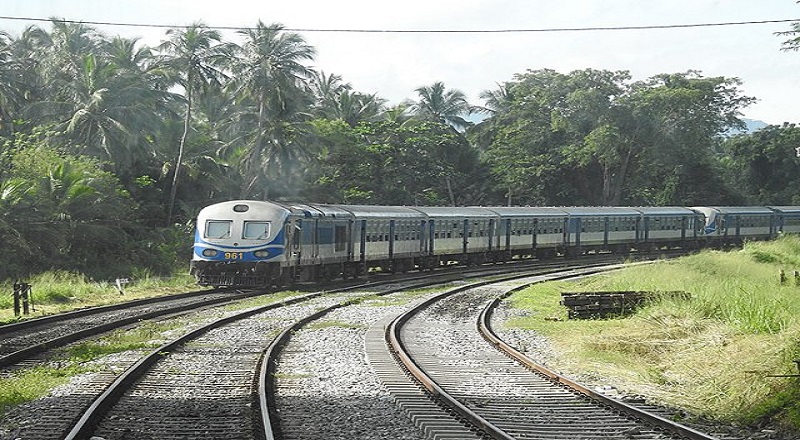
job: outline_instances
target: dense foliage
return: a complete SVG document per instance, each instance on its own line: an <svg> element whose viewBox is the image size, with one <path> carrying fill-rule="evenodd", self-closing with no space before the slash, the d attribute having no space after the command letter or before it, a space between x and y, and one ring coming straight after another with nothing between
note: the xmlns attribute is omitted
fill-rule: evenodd
<svg viewBox="0 0 800 440"><path fill-rule="evenodd" d="M740 111L754 100L741 94L738 78L704 77L698 72L670 73L634 81L626 71L579 70L565 74L546 69L526 71L484 93L481 107L467 102L466 95L439 82L413 90L417 98L392 107L376 94L361 94L339 76L309 68L316 51L299 35L261 22L236 34L234 43L201 23L167 31L161 44L153 49L131 39L106 36L93 27L54 20L49 29L32 26L17 36L0 33L0 226L6 249L0 256L0 279L19 277L45 269L73 270L104 278L127 274L134 268L168 269L188 259L192 218L202 206L225 199L245 198L347 203L449 205L490 204L594 205L799 204L796 149L800 135L795 125L773 126L755 134L726 137L721 135L741 126Z"/></svg>

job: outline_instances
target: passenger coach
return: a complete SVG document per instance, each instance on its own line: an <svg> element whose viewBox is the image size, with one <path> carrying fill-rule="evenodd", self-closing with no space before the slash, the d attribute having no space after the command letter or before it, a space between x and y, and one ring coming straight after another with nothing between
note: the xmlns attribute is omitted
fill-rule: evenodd
<svg viewBox="0 0 800 440"><path fill-rule="evenodd" d="M220 286L263 286L307 280L356 277L372 269L395 272L457 264L467 265L530 257L576 256L592 252L610 252L626 254L632 250L646 251L658 248L693 248L706 245L721 246L740 243L747 239L767 239L783 232L800 232L800 207L455 207L414 207L277 203L261 201L238 200L215 204L202 209L198 217L191 270L200 284Z"/></svg>

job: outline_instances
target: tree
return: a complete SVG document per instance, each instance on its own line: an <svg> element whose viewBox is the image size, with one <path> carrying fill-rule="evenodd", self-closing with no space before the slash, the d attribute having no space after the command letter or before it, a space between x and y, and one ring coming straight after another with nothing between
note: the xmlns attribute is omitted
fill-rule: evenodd
<svg viewBox="0 0 800 440"><path fill-rule="evenodd" d="M315 107L318 113L322 116L331 119L336 119L331 115L336 111L338 97L344 92L352 90L352 86L348 83L344 83L341 76L332 74L327 75L322 71L311 71L311 76L308 85L309 89L315 96L316 100Z"/></svg>
<svg viewBox="0 0 800 440"><path fill-rule="evenodd" d="M360 123L355 129L343 123L318 124L319 129L324 130L324 139L333 139L326 155L320 162L315 185L310 189L313 194L323 194L330 202L416 205L459 205L484 203L480 186L483 176L476 151L468 145L465 139L448 125L432 122L404 125L389 121ZM379 180L374 176L385 176Z"/></svg>
<svg viewBox="0 0 800 440"><path fill-rule="evenodd" d="M0 134L11 134L13 131L13 121L18 115L23 104L24 90L25 92L23 65L16 57L13 48L13 41L9 35L4 32L0 32Z"/></svg>
<svg viewBox="0 0 800 440"><path fill-rule="evenodd" d="M171 29L167 31L168 40L160 45L159 49L166 54L163 64L171 71L175 82L184 89L185 95L184 129L178 147L178 152L174 167L167 212L167 222L171 223L186 143L191 129L192 112L195 96L211 86L220 87L225 77L222 66L228 59L230 55L230 46L221 43L221 36L218 31L210 29L201 22L197 22L184 29Z"/></svg>
<svg viewBox="0 0 800 440"><path fill-rule="evenodd" d="M612 205L625 204L685 204L711 192L719 200L731 200L731 192L722 186L712 159L720 134L728 127L740 124L739 109L753 101L738 92L739 81L734 78L704 78L696 72L656 76L645 81L630 83L628 71L614 72L588 69L564 75L551 70L532 71L515 76L515 80L507 85L512 102L471 131L471 137L482 145L495 176L508 190L509 201L513 192L521 203Z"/></svg>
<svg viewBox="0 0 800 440"><path fill-rule="evenodd" d="M316 51L298 34L283 31L283 26L279 24L266 25L259 21L255 27L240 32L246 40L238 50L231 66L233 81L230 88L236 98L237 112L233 120L234 128L230 131L240 133L229 141L226 150L237 156L246 182L241 192L242 197L279 195L293 193L298 183L296 173L301 161L309 156L309 150L313 144L311 137L313 130L309 123L312 97L307 91L306 81L312 76L312 70L302 63L312 59Z"/></svg>
<svg viewBox="0 0 800 440"><path fill-rule="evenodd" d="M738 189L746 199L746 203L758 205L800 205L800 159L796 150L800 144L800 128L791 123L780 126L768 126L754 133L738 135L727 140L722 144L722 154L719 159L727 172L726 177L731 187Z"/></svg>
<svg viewBox="0 0 800 440"><path fill-rule="evenodd" d="M456 129L464 129L472 124L464 118L473 112L473 107L469 105L463 92L456 89L446 90L443 82L437 82L429 86L424 86L420 87L415 90L419 96L419 101L415 102L411 107L412 112L421 119L448 124Z"/></svg>
<svg viewBox="0 0 800 440"><path fill-rule="evenodd" d="M14 44L15 55L24 61L25 78L42 90L34 94L27 89L24 94L28 99L24 114L34 124L55 124L55 133L48 141L58 144L71 153L89 155L108 161L120 175L130 169L133 163L148 155L148 137L157 131L163 115L163 104L169 95L163 86L155 81L156 76L144 70L151 62L147 48L134 49L136 41L120 39L109 41L89 27L54 21L52 35L37 28L29 28Z"/></svg>
<svg viewBox="0 0 800 440"><path fill-rule="evenodd" d="M725 186L715 165L714 158L723 134L732 127L743 127L740 110L753 102L753 98L741 94L738 88L741 83L737 78L714 77L706 78L698 72L691 71L684 73L656 75L648 80L632 84L629 103L636 126L638 138L645 143L638 156L638 167L630 174L636 178L630 180L628 188L634 199L649 204L676 204L680 205L709 204L731 204L737 201L732 190ZM664 182L675 182L667 187L669 192L664 192Z"/></svg>
<svg viewBox="0 0 800 440"><path fill-rule="evenodd" d="M800 50L800 23L796 22L791 24L792 30L789 31L779 32L775 34L779 36L783 36L794 37L784 41L782 44L781 50L786 51L796 51Z"/></svg>
<svg viewBox="0 0 800 440"><path fill-rule="evenodd" d="M102 170L98 160L65 154L45 145L46 131L37 130L35 135L17 134L13 141L6 142L2 147L10 156L8 171L0 180L0 228L9 234L9 246L19 247L20 251L8 254L13 261L0 260L0 277L25 274L30 271L50 269L80 270L90 272L104 267L108 270L115 266L112 262L123 264L130 256L122 251L128 239L127 228L133 227L135 204L113 174Z"/></svg>

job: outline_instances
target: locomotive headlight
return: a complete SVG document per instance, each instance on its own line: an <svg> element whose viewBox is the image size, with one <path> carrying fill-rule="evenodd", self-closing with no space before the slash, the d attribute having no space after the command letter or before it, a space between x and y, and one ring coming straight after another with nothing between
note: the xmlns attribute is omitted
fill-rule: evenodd
<svg viewBox="0 0 800 440"><path fill-rule="evenodd" d="M254 256L260 258L265 258L269 256L269 252L266 250L259 250L254 252Z"/></svg>
<svg viewBox="0 0 800 440"><path fill-rule="evenodd" d="M205 249L202 251L202 255L206 257L213 257L217 255L218 253L218 251L213 249Z"/></svg>

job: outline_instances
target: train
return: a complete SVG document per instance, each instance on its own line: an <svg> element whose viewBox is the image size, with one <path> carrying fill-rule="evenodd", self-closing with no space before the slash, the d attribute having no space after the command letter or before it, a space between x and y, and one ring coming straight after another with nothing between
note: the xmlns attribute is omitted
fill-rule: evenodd
<svg viewBox="0 0 800 440"><path fill-rule="evenodd" d="M501 207L383 206L293 203L251 200L234 200L211 204L198 213L190 271L203 286L255 288L291 284L297 282L359 277L371 271L396 272L431 269L448 265L474 265L526 258L576 257L584 254L606 252L626 255L633 251L650 251L660 249L693 249L739 245L748 240L769 240L783 233L800 233L800 206L622 207Z"/></svg>

